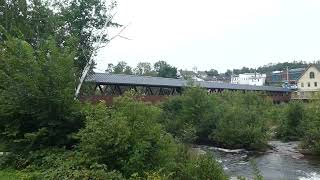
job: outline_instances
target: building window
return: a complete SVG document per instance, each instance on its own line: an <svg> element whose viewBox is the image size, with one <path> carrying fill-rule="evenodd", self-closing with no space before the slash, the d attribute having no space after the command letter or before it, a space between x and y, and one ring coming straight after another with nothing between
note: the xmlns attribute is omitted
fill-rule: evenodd
<svg viewBox="0 0 320 180"><path fill-rule="evenodd" d="M307 85L308 85L309 88L310 86L310 82L309 81Z"/></svg>
<svg viewBox="0 0 320 180"><path fill-rule="evenodd" d="M304 87L304 83L302 81L301 86L302 87Z"/></svg>
<svg viewBox="0 0 320 180"><path fill-rule="evenodd" d="M314 79L315 77L315 76L314 72L310 72L309 75L310 79Z"/></svg>
<svg viewBox="0 0 320 180"><path fill-rule="evenodd" d="M314 86L317 87L317 82L314 82Z"/></svg>

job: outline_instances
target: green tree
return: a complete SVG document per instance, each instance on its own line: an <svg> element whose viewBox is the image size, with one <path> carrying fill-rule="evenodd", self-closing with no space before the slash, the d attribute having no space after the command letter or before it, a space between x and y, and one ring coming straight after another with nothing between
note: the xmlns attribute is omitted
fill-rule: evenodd
<svg viewBox="0 0 320 180"><path fill-rule="evenodd" d="M227 92L221 94L221 100L219 105L223 108L221 115L216 125L216 129L212 130L211 139L221 146L230 148L262 149L266 147L267 139L268 141L267 125L266 123L269 118L269 110L273 102L267 98L263 94L255 93Z"/></svg>
<svg viewBox="0 0 320 180"><path fill-rule="evenodd" d="M39 51L35 51L33 47L25 41L17 39L7 35L5 41L0 43L0 47L1 51L0 56L0 110L0 123L1 139L5 140L9 146L10 150L26 150L35 149L47 146L60 146L69 145L71 142L70 134L76 131L81 125L81 116L77 112L77 104L73 99L74 83L73 64L74 52L68 48L60 49L53 39L50 39L41 45Z"/></svg>
<svg viewBox="0 0 320 180"><path fill-rule="evenodd" d="M229 68L225 73L224 75L227 77L230 77L232 74L232 72Z"/></svg>
<svg viewBox="0 0 320 180"><path fill-rule="evenodd" d="M154 64L154 69L157 73L158 78L159 77L172 78L177 78L177 68L174 67L168 64L167 62L163 61L159 61Z"/></svg>
<svg viewBox="0 0 320 180"><path fill-rule="evenodd" d="M320 155L320 111L319 94L316 95L317 99L313 100L310 104L306 105L305 112L305 117L302 122L300 126L296 127L299 128L303 131L302 143L301 144L303 148L310 152L314 154Z"/></svg>
<svg viewBox="0 0 320 180"><path fill-rule="evenodd" d="M271 118L270 114L272 103L264 94L256 93L222 92L224 93L209 94L204 90L197 87L192 87L183 92L183 96L173 97L163 103L163 107L164 112L160 121L166 128L175 137L183 142L214 144L229 148L239 148L256 149L265 148L269 136L268 135L267 121Z"/></svg>
<svg viewBox="0 0 320 180"><path fill-rule="evenodd" d="M100 35L102 35L101 43L105 43L109 41L107 32L103 30L110 26L117 27L122 26L118 24L111 21L113 17L110 13L117 5L116 1L112 1L108 5L106 1L96 0L69 0L62 2L60 0L60 21L64 22L60 28L62 32L63 37L68 38L72 38L75 40L68 45L73 45L73 48L76 49L75 60L75 64L77 68L77 72L81 73L86 65L89 61L94 52L94 44L98 42Z"/></svg>
<svg viewBox="0 0 320 180"><path fill-rule="evenodd" d="M208 95L206 91L197 87L191 87L184 91L182 96L177 97L173 97L163 104L164 111L163 116L162 123L164 123L167 131L171 133L176 137L184 142L192 143L197 142L210 142L209 136L215 128L218 118L220 115L220 110L218 105L219 101L215 96Z"/></svg>
<svg viewBox="0 0 320 180"><path fill-rule="evenodd" d="M197 75L198 74L193 71L184 70L180 69L182 70L179 70L179 73L180 77L181 77L186 80L193 80L195 76L196 78Z"/></svg>
<svg viewBox="0 0 320 180"><path fill-rule="evenodd" d="M214 69L210 69L209 71L205 71L206 75L210 77L218 76L219 75L218 71Z"/></svg>
<svg viewBox="0 0 320 180"><path fill-rule="evenodd" d="M303 135L302 125L305 118L305 108L302 102L296 101L292 101L294 102L290 102L284 111L284 116L277 131L277 136L282 139L287 141L294 140L299 140Z"/></svg>
<svg viewBox="0 0 320 180"><path fill-rule="evenodd" d="M131 67L130 66L126 66L124 72L124 74L131 75L133 74L133 71Z"/></svg>
<svg viewBox="0 0 320 180"><path fill-rule="evenodd" d="M80 140L80 146L83 152L88 154L90 158L99 163L108 165L108 168L120 170L124 175L129 176L136 172L142 176L145 172L163 169L167 171L171 169L175 166L175 158L177 151L177 147L172 137L164 131L161 125L157 123L161 111L158 107L145 104L142 102L138 102L128 96L117 99L113 107L109 109L103 104L96 106L89 106L87 113L86 127L78 133Z"/></svg>
<svg viewBox="0 0 320 180"><path fill-rule="evenodd" d="M0 0L0 25L5 29L7 33L14 37L21 39L27 42L34 48L39 48L41 43L47 39L55 33L59 29L56 17L53 12L49 9L47 4L43 1L39 1L33 0L29 1L25 0Z"/></svg>
<svg viewBox="0 0 320 180"><path fill-rule="evenodd" d="M137 65L137 66L134 71L135 71L135 74L140 75L145 75L147 76L152 75L152 70L151 63L145 62L139 62Z"/></svg>
<svg viewBox="0 0 320 180"><path fill-rule="evenodd" d="M112 22L113 16L110 14L113 8L118 4L113 0L109 5L106 1L94 0L78 0L56 1L55 3L45 0L16 0L0 0L0 23L11 36L21 39L29 43L33 48L38 49L49 37L54 38L61 48L68 47L75 49L75 58L73 59L77 77L80 77L81 73L91 57L95 55L94 44L98 42L100 35L102 35L102 43L109 42L108 35L104 29L111 26L115 27L119 27L119 24Z"/></svg>
<svg viewBox="0 0 320 180"><path fill-rule="evenodd" d="M113 73L114 67L114 66L111 62L110 64L109 62L108 67L105 71L107 73Z"/></svg>
<svg viewBox="0 0 320 180"><path fill-rule="evenodd" d="M128 66L126 62L122 61L121 61L119 62L118 63L118 64L114 66L111 64L107 65L109 66L109 65L111 66L107 68L109 69L106 71L111 72L115 74L133 74L132 68L129 66Z"/></svg>

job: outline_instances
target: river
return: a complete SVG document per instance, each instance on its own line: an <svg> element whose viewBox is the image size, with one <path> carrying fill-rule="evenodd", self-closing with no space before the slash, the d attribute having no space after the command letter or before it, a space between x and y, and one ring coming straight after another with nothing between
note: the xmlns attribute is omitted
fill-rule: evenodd
<svg viewBox="0 0 320 180"><path fill-rule="evenodd" d="M252 162L254 162L261 173L265 180L320 180L320 159L315 157L308 156L304 156L296 150L298 142L291 142L285 143L278 141L270 141L269 144L274 147L273 149L268 151L264 153L259 153L249 152L241 149L239 150L231 150L212 147L206 146L197 146L197 149L201 151L210 152L214 154L218 162L220 162L226 172L232 179L236 179L237 176L243 176L252 179L253 177L253 169Z"/></svg>

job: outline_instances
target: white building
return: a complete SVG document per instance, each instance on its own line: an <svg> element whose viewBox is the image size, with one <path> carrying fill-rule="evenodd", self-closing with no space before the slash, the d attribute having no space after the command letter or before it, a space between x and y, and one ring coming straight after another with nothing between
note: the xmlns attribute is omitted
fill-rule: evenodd
<svg viewBox="0 0 320 180"><path fill-rule="evenodd" d="M263 86L265 84L266 74L254 73L243 73L245 74L233 75L231 77L231 83L234 84L243 84L250 85Z"/></svg>

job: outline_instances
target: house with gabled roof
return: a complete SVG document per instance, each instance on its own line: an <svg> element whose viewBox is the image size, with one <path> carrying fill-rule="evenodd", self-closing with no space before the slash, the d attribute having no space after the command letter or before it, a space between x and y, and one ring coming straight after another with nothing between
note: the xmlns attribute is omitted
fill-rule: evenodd
<svg viewBox="0 0 320 180"><path fill-rule="evenodd" d="M297 84L298 90L292 94L292 99L310 99L314 98L315 93L319 91L320 91L320 65L318 64L312 64L308 66L298 79L297 82Z"/></svg>

